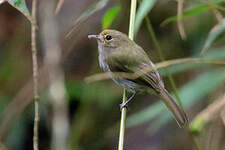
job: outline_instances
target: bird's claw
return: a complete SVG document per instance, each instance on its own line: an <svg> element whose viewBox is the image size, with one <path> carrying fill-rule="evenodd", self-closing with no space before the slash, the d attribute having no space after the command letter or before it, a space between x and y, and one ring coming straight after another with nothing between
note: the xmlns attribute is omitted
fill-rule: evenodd
<svg viewBox="0 0 225 150"><path fill-rule="evenodd" d="M128 107L126 102L122 103L121 102L120 107L121 112L124 107L128 108Z"/></svg>

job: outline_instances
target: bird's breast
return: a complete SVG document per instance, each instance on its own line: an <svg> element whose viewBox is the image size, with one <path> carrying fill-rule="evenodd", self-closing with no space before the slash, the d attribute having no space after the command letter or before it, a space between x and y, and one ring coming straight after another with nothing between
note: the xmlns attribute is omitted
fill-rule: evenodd
<svg viewBox="0 0 225 150"><path fill-rule="evenodd" d="M98 56L99 60L99 64L102 69L106 72L109 72L110 70L109 66L106 61L106 57L103 55L99 54L99 58Z"/></svg>

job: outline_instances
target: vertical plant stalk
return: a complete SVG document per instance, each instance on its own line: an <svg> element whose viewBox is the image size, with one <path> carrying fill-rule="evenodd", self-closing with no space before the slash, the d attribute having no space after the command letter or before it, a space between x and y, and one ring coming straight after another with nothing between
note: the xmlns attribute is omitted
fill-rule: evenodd
<svg viewBox="0 0 225 150"><path fill-rule="evenodd" d="M186 39L186 34L185 33L183 24L181 16L182 16L183 8L183 6L184 0L178 0L178 4L177 11L178 21L177 22L178 28L180 35L183 40Z"/></svg>
<svg viewBox="0 0 225 150"><path fill-rule="evenodd" d="M66 95L66 90L65 86L64 73L61 65L62 59L62 51L59 44L59 36L57 23L54 12L55 1L42 1L41 6L43 10L41 16L43 24L41 30L42 35L42 39L44 46L45 50L44 65L48 68L49 78L49 94L50 102L52 106L52 134L51 139L52 149L57 150L68 150L68 142L69 126L68 111Z"/></svg>
<svg viewBox="0 0 225 150"><path fill-rule="evenodd" d="M198 140L196 136L192 135L191 135L194 145L196 149L197 150L202 150L201 145Z"/></svg>
<svg viewBox="0 0 225 150"><path fill-rule="evenodd" d="M119 138L118 150L123 150L124 144L124 138L126 122L125 123L126 119L126 115L127 109L125 106L123 109L122 107L121 114L120 131ZM124 88L123 95L123 99L122 101L123 103L126 102L127 98L126 97L126 91Z"/></svg>
<svg viewBox="0 0 225 150"><path fill-rule="evenodd" d="M62 6L64 2L64 0L59 0L56 7L55 12L55 14L59 14L58 13L61 9Z"/></svg>
<svg viewBox="0 0 225 150"><path fill-rule="evenodd" d="M31 24L31 47L32 53L33 71L33 87L34 99L35 111L34 120L33 137L33 148L34 150L38 150L39 149L38 144L38 132L39 114L39 102L38 85L38 68L37 55L36 38L36 27L37 29L36 20L36 14L37 0L33 0L32 5L32 16L33 22Z"/></svg>
<svg viewBox="0 0 225 150"><path fill-rule="evenodd" d="M123 150L124 145L124 141L125 125L127 108L125 106L123 109L122 107L121 114L120 130L119 139L118 150ZM136 11L137 0L131 0L130 16L129 31L129 37L132 41L134 37L134 26ZM122 101L123 103L126 102L127 98L126 97L126 91L124 88L123 95L123 99Z"/></svg>
<svg viewBox="0 0 225 150"><path fill-rule="evenodd" d="M131 0L131 4L130 15L130 19L129 30L129 34L128 35L131 40L135 39L134 38L134 28L135 20L136 10L137 0Z"/></svg>
<svg viewBox="0 0 225 150"><path fill-rule="evenodd" d="M161 48L157 39L154 31L150 21L148 17L145 17L145 21L146 21L147 28L152 38L153 42L158 54L161 61L165 61L164 55L163 54ZM168 77L170 83L172 87L176 98L181 108L183 108L181 100L179 96L178 91L176 87L175 83L172 76L166 67L165 69L164 69Z"/></svg>

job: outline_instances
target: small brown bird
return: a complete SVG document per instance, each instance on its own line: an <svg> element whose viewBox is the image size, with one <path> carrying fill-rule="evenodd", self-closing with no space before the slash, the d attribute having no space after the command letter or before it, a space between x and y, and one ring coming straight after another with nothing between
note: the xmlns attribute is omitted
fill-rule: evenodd
<svg viewBox="0 0 225 150"><path fill-rule="evenodd" d="M169 94L165 88L162 80L154 65L149 58L145 51L133 41L129 39L127 35L115 30L104 30L98 35L90 35L87 37L97 39L98 44L99 58L99 63L101 68L106 72L121 72L130 73L143 72L144 69L148 68L152 68L152 70L146 73L146 72L136 79L131 79L120 77L113 77L112 80L117 84L121 86L132 93L132 95L126 102L121 104L121 108L126 106L131 99L133 98L136 93L148 93L156 95L160 97L168 108L172 113L179 126L182 127L188 123L187 117L184 111L177 105L173 99Z"/></svg>

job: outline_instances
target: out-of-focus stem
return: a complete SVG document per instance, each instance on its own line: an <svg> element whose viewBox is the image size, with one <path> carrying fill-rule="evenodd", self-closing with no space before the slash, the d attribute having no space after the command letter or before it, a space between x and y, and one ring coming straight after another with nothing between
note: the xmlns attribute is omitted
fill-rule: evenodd
<svg viewBox="0 0 225 150"><path fill-rule="evenodd" d="M57 26L57 21L55 20L55 16L54 11L55 1L42 1L42 6L41 4L43 10L41 15L42 23L43 21L42 30L42 41L44 45L45 51L44 63L47 68L48 68L49 78L49 96L52 107L52 143L51 143L54 150L68 150L68 140L69 128L68 111L66 98L66 94L64 78L64 73L61 67L62 55L61 49L59 45L59 36Z"/></svg>
<svg viewBox="0 0 225 150"><path fill-rule="evenodd" d="M177 14L178 18L177 25L178 25L178 29L182 39L184 39L182 40L186 39L186 36L183 24L182 20L181 16L182 18L183 6L184 0L178 0Z"/></svg>

